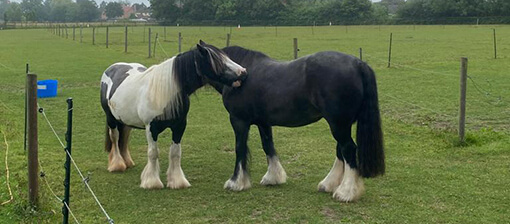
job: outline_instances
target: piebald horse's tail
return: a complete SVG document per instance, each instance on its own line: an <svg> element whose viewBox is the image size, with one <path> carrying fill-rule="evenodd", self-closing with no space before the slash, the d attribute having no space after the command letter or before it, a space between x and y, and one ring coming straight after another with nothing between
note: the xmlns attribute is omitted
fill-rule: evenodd
<svg viewBox="0 0 510 224"><path fill-rule="evenodd" d="M380 110L379 112L377 85L374 72L365 62L360 62L363 82L363 100L360 112L358 115L357 124L357 129L356 142L358 146L358 165L361 176L368 178L385 174L385 161L383 141L383 135L381 125Z"/></svg>
<svg viewBox="0 0 510 224"><path fill-rule="evenodd" d="M111 151L112 143L109 132L109 128L107 124L105 126L105 150L106 152L110 152Z"/></svg>

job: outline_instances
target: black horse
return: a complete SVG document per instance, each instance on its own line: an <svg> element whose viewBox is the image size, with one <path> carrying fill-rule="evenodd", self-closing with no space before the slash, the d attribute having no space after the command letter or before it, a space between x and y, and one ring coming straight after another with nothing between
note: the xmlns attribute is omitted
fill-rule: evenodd
<svg viewBox="0 0 510 224"><path fill-rule="evenodd" d="M250 74L239 89L226 86L214 85L217 90L222 93L224 105L230 115L230 121L235 133L236 145L236 157L234 175L223 185L227 189L238 191L251 187L247 166L249 151L247 145L248 133L252 123L258 127L268 162L268 170L261 181L261 185L275 185L285 183L286 174L273 147L272 126L298 127L319 121L323 116L327 121L333 135L337 142L335 162L330 172L318 185L318 190L324 192L334 192L333 197L341 201L354 201L363 194L364 188L362 177L369 178L384 174L385 170L383 140L375 75L372 69L364 62L352 56L330 51L316 53L288 62L277 62L263 53L234 46L222 49L234 61L247 69ZM357 121L356 144L351 137L351 126Z"/></svg>

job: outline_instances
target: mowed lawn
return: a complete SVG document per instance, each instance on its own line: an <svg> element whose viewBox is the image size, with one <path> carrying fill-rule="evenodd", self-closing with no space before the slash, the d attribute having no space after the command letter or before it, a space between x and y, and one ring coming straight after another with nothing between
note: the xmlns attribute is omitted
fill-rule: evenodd
<svg viewBox="0 0 510 224"><path fill-rule="evenodd" d="M66 129L66 98L74 98L73 157L108 213L118 223L265 223L269 222L330 223L504 223L510 222L510 104L510 26L334 26L330 27L254 27L232 28L231 44L261 51L279 60L292 60L292 38L298 38L300 56L324 50L336 50L359 56L359 47L363 48L363 59L373 67L377 75L386 147L387 171L386 176L365 180L366 194L356 203L339 203L330 194L317 192L317 184L329 171L334 160L335 142L324 120L304 128L274 128L275 146L289 177L285 185L265 188L258 183L268 168L256 127L252 127L250 139L252 188L241 193L223 190L223 183L232 175L235 157L234 136L219 94L209 87L205 87L192 96L188 124L182 144L182 168L193 187L181 190L144 190L139 188L141 172L146 162L146 142L143 131L133 131L130 146L136 166L122 174L107 172L107 154L103 150L105 118L99 103L99 82L102 72L115 61L138 62L149 66L177 53L178 46L177 35L182 32L182 51L190 50L200 39L220 47L224 46L229 27L167 27L166 39L163 27L151 27L160 36L155 58L147 58L148 27L129 27L129 52L124 54L123 27L110 28L110 47L105 49L105 28L96 29L96 43L92 46L92 28L83 29L83 43L72 40L72 29L68 39L56 36L46 30L0 30L0 203L9 199L4 161L7 147L10 181L15 201L0 207L0 223L53 223L62 221L61 206L46 185L46 180L59 198L63 196L63 186L65 153L43 118L39 115L39 156L45 177L40 179L40 207L35 211L28 208L26 156L23 147L25 64L41 79L57 79L59 83L58 97L38 100L62 140ZM108 223L73 167L70 207L80 223ZM459 79L460 57L469 57L469 73L467 101L467 145L460 146L456 133L459 98ZM169 130L160 137L161 179L166 184L165 172L168 165L168 151L171 141ZM393 67L387 68L389 33L393 33ZM497 29L498 59L494 59L492 28Z"/></svg>

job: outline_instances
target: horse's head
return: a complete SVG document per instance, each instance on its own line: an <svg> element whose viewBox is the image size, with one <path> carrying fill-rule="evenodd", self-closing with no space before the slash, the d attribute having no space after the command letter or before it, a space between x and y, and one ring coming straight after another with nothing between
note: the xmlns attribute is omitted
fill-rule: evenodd
<svg viewBox="0 0 510 224"><path fill-rule="evenodd" d="M200 40L199 44L197 44L197 49L199 53L195 57L195 62L200 75L201 74L212 81L218 82L222 84L234 87L240 87L242 82L246 79L247 75L246 69L241 66L233 61L221 50Z"/></svg>

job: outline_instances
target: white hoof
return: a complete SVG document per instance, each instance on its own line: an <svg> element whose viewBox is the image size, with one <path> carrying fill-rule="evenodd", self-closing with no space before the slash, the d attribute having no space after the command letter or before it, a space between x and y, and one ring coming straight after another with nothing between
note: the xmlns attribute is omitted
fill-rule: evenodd
<svg viewBox="0 0 510 224"><path fill-rule="evenodd" d="M251 188L251 184L249 181L246 183L242 183L245 181L239 181L239 179L235 180L237 181L233 181L230 179L224 183L224 189L235 191L240 191L245 190Z"/></svg>
<svg viewBox="0 0 510 224"><path fill-rule="evenodd" d="M140 187L144 189L162 189L164 186L160 179L158 178L150 178L146 180L142 180Z"/></svg>
<svg viewBox="0 0 510 224"><path fill-rule="evenodd" d="M187 188L191 186L191 185L185 177L181 168L177 171L171 172L167 172L167 187L173 189L178 189Z"/></svg>
<svg viewBox="0 0 510 224"><path fill-rule="evenodd" d="M148 163L145 167L141 175L141 182L140 187L146 189L160 189L164 187L164 186L160 179L159 174L159 163L157 160L155 164Z"/></svg>
<svg viewBox="0 0 510 224"><path fill-rule="evenodd" d="M321 192L334 192L342 182L344 170L344 162L336 158L335 162L334 162L333 166L328 174L318 185L318 191Z"/></svg>
<svg viewBox="0 0 510 224"><path fill-rule="evenodd" d="M239 173L238 171L237 177L234 182L232 179L227 180L224 185L224 188L229 190L236 191L241 191L247 189L249 189L251 186L250 177L249 179L249 174L243 169L241 164L238 164L239 168Z"/></svg>
<svg viewBox="0 0 510 224"><path fill-rule="evenodd" d="M363 195L364 191L364 185L363 181L360 177L355 183L350 184L349 182L346 183L342 183L336 190L333 195L333 198L340 201L345 202L352 202L357 200Z"/></svg>
<svg viewBox="0 0 510 224"><path fill-rule="evenodd" d="M108 171L111 172L124 172L127 168L126 164L122 158L118 158L111 161L108 166Z"/></svg>
<svg viewBox="0 0 510 224"><path fill-rule="evenodd" d="M277 157L276 157L272 159L268 159L268 163L269 163L268 167L268 171L266 173L263 177L260 183L262 185L277 185L282 184L286 182L287 176L285 171L281 165Z"/></svg>

